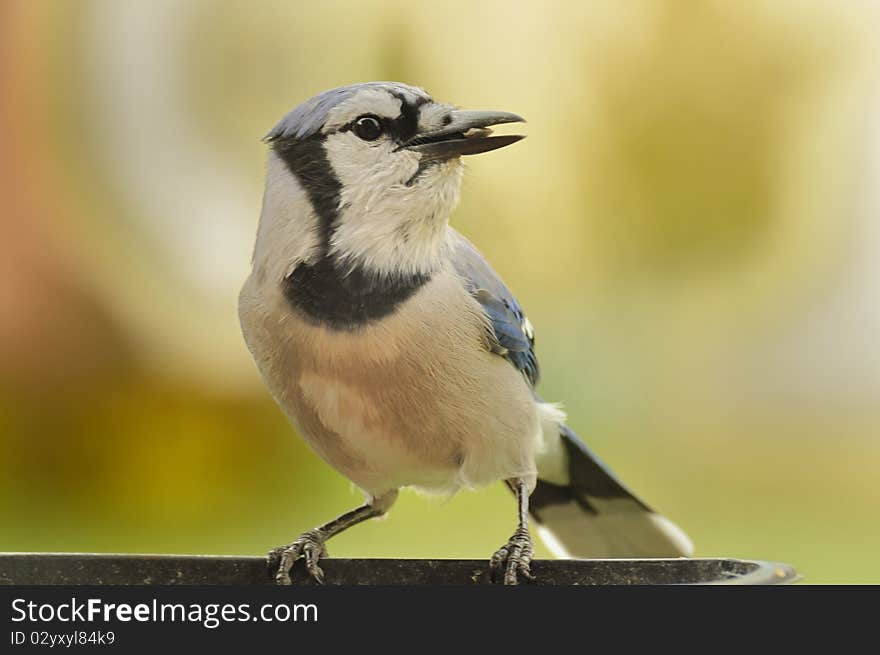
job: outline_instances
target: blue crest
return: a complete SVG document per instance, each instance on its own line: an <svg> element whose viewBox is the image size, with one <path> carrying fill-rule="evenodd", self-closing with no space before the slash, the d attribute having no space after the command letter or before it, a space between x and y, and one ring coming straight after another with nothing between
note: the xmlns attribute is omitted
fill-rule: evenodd
<svg viewBox="0 0 880 655"><path fill-rule="evenodd" d="M430 99L425 90L398 82L381 81L355 84L336 88L326 91L302 103L286 114L264 138L265 142L288 138L302 139L317 133L325 123L328 113L335 107L359 91L372 88L381 89L413 98Z"/></svg>

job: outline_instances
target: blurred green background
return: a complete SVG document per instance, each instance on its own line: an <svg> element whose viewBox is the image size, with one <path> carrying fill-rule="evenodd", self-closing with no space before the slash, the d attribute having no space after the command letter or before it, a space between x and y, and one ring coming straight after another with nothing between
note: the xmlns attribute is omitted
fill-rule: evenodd
<svg viewBox="0 0 880 655"><path fill-rule="evenodd" d="M265 148L259 138L291 107L325 88L358 81L395 79L423 86L437 98L467 107L512 110L529 118L527 141L471 161L454 225L474 240L517 294L537 329L543 397L564 402L573 426L631 487L690 533L700 554L790 561L812 582L880 582L880 177L880 108L876 2L641 0L626 2L289 2L4 0L0 10L0 550L260 554L361 501L359 493L303 446L265 391L239 334L235 297L247 271L260 204ZM405 494L391 515L333 539L329 551L336 556L487 557L508 537L514 522L514 504L498 485L442 502Z"/></svg>

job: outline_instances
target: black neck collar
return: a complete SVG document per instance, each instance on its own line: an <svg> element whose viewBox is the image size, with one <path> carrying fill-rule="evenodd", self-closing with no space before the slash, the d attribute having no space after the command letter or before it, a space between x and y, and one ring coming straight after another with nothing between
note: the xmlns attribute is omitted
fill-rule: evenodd
<svg viewBox="0 0 880 655"><path fill-rule="evenodd" d="M380 276L359 268L340 270L340 265L333 256L324 256L315 263L299 265L283 282L283 293L290 304L314 323L321 324L336 329L354 329L394 313L402 303L408 299L430 280L430 274L422 274L391 276Z"/></svg>

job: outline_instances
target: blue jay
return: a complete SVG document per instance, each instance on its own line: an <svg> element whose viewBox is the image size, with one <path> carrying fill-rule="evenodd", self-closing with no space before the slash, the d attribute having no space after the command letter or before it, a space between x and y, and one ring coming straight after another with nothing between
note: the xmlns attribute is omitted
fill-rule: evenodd
<svg viewBox="0 0 880 655"><path fill-rule="evenodd" d="M290 584L290 569L300 557L315 580L324 580L318 560L326 554L325 540L358 523L387 512L404 486L443 495L504 480L517 498L517 526L509 541L491 557L491 580L511 585L532 577L529 513L550 549L560 556L621 557L687 556L693 550L685 533L634 496L566 426L564 412L536 395L539 372L532 327L514 296L474 246L447 223L459 197L463 168L460 158L517 143L521 135L491 135L491 126L524 121L513 113L463 110L433 100L424 90L397 82L371 82L328 90L294 108L264 137L269 147L267 176L251 271L239 297L239 312L244 338L273 397L314 451L364 492L366 503L270 552L276 583Z"/></svg>

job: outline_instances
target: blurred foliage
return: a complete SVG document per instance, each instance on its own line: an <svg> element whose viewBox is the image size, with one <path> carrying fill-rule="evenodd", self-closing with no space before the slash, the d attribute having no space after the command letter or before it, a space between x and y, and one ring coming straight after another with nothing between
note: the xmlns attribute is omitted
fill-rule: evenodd
<svg viewBox="0 0 880 655"><path fill-rule="evenodd" d="M691 534L700 554L790 561L812 582L880 582L880 479L877 475L880 378L880 233L879 229L880 115L876 81L878 9L869 3L779 0L504 3L306 2L9 0L0 6L0 506L0 550L260 553L360 502L357 492L306 449L264 390L238 333L235 296L246 273L260 201L264 148L259 139L289 107L328 87L372 79L401 79L463 106L512 110L529 118L528 141L469 162L462 203L452 221L478 244L530 311L544 372L541 395L565 402L573 425L626 481ZM357 528L330 543L333 555L487 557L509 534L514 516L510 497L500 485L440 502L406 494L388 518Z"/></svg>

